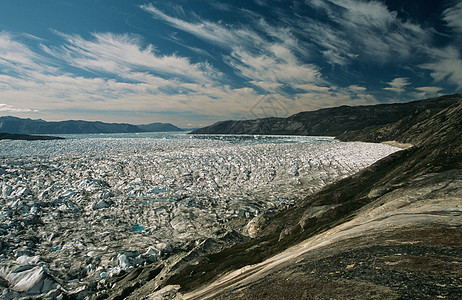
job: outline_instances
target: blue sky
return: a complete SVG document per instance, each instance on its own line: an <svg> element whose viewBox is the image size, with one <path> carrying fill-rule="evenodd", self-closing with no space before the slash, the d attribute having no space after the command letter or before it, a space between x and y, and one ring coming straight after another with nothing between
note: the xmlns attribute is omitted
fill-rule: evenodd
<svg viewBox="0 0 462 300"><path fill-rule="evenodd" d="M285 116L302 111L342 105L358 105L409 101L462 91L462 1L414 1L310 0L184 1L47 0L35 1L0 1L0 114L51 120L77 119L135 123L170 122L183 127L196 127L227 119L244 119L268 116Z"/></svg>

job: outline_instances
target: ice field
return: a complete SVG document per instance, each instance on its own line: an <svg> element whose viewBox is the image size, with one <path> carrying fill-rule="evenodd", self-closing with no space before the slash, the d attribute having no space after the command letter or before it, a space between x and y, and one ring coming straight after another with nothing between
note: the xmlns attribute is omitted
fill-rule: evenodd
<svg viewBox="0 0 462 300"><path fill-rule="evenodd" d="M49 141L0 141L0 291L6 299L30 295L48 295L54 297L65 291L84 289L91 283L130 268L165 259L183 249L192 247L224 230L235 230L247 235L244 225L258 215L268 211L281 209L318 190L327 184L352 174L399 149L388 145L364 143L342 143L329 138L257 136L193 136L182 133L176 134L103 135L67 136L67 140Z"/></svg>

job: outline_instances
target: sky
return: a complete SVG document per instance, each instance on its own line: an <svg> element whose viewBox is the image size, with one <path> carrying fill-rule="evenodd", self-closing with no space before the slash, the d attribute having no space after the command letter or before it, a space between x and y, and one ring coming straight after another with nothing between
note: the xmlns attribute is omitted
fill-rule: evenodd
<svg viewBox="0 0 462 300"><path fill-rule="evenodd" d="M0 114L55 121L72 119L140 124L155 122L169 122L184 128L200 127L222 120L236 120L275 116L284 117L298 112L343 105L363 105L408 101L462 92L462 0L423 1L397 0L271 0L220 1L180 0L173 1L109 0L0 0Z"/></svg>

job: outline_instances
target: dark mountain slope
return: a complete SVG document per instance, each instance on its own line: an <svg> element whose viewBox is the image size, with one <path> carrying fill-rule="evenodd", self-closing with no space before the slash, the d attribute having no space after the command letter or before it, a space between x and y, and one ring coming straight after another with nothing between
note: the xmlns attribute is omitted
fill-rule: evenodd
<svg viewBox="0 0 462 300"><path fill-rule="evenodd" d="M183 131L183 129L177 127L172 124L168 123L151 123L149 124L141 125L137 125L137 127L146 132L170 132Z"/></svg>
<svg viewBox="0 0 462 300"><path fill-rule="evenodd" d="M390 124L365 128L365 129L346 132L336 137L344 141L357 141L380 142L394 140L403 143L410 143L416 145L441 144L447 140L457 140L461 141L460 134L462 131L462 113L460 105L459 106L462 95L457 95L447 96L458 101L447 109L439 112L429 109L427 109L417 114L403 118L397 122Z"/></svg>
<svg viewBox="0 0 462 300"><path fill-rule="evenodd" d="M253 120L237 121L229 121L219 122L204 128L198 129L192 132L194 134L265 134L300 135L323 136L337 136L347 132L373 127L394 123L407 117L414 117L424 112L432 114L446 108L455 102L459 94L440 97L403 103L362 106L344 106L299 113L286 118L266 118Z"/></svg>

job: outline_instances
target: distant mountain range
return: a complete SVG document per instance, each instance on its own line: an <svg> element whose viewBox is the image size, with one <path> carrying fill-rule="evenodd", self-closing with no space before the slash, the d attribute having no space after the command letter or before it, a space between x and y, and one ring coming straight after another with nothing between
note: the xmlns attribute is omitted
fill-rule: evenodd
<svg viewBox="0 0 462 300"><path fill-rule="evenodd" d="M407 118L419 115L424 112L429 116L454 104L460 95L450 95L440 97L403 103L386 104L362 106L344 106L322 109L314 111L301 112L286 118L264 118L252 120L234 121L222 121L209 126L192 131L193 134L263 134L286 135L325 136L342 136L346 139L350 139L357 134L347 134L360 130L365 134L364 129L369 128L372 135L377 133L375 129L379 127L394 123L401 120L401 125L404 126ZM380 141L379 137L367 136L370 141ZM385 133L386 129L381 130Z"/></svg>
<svg viewBox="0 0 462 300"><path fill-rule="evenodd" d="M75 120L53 122L49 122L39 119L35 120L31 119L25 119L9 116L0 117L0 132L15 134L77 134L100 133L126 133L149 132L165 132L182 131L184 130L169 123L153 123L145 125L135 125L124 123L113 123L95 122Z"/></svg>

